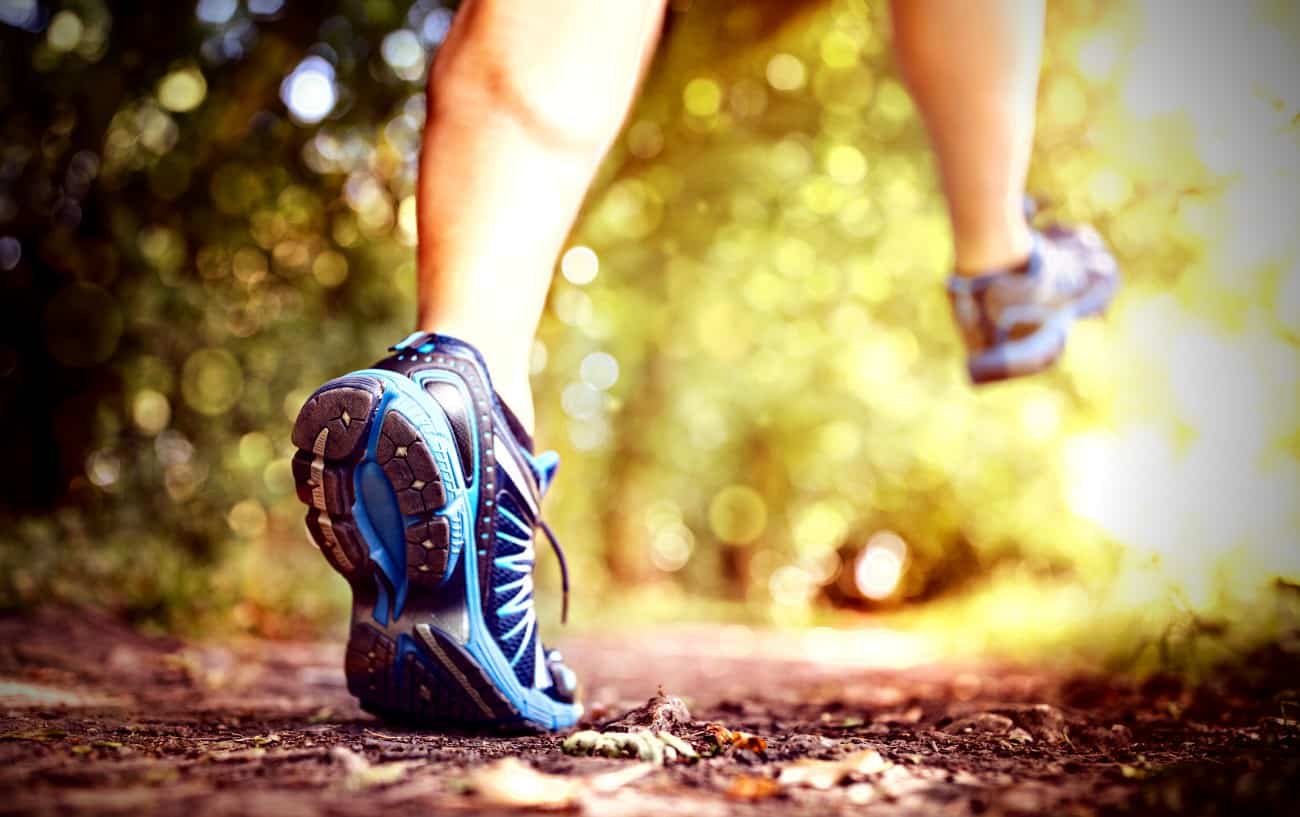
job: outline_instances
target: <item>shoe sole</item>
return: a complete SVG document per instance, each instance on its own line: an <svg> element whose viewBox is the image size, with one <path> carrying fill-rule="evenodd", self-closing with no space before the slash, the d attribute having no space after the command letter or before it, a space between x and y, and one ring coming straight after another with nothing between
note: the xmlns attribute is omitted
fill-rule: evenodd
<svg viewBox="0 0 1300 817"><path fill-rule="evenodd" d="M353 374L329 382L316 391L300 411L291 436L298 451L292 462L298 497L308 506L307 529L326 559L350 584L353 594L352 625L344 665L348 688L364 709L382 717L433 726L515 731L554 728L558 725L526 717L500 690L488 671L467 651L468 629L463 577L456 567L474 560L460 558L473 534L472 515L452 437L393 383L382 377ZM445 630L429 622L448 622Z"/></svg>

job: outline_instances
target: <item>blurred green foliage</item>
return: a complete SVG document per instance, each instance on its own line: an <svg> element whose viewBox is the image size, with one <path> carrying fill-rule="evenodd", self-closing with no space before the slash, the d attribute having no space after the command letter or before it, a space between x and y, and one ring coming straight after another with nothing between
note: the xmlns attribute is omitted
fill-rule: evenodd
<svg viewBox="0 0 1300 817"><path fill-rule="evenodd" d="M1277 577L1296 577L1296 443L1297 249L1283 214L1295 215L1296 102L1285 56L1222 71L1208 109L1177 91L1158 8L1072 2L1051 4L1033 185L1056 218L1095 223L1116 247L1129 287L1111 326L1079 326L1063 366L1042 377L976 393L966 383L940 282L950 266L946 220L922 130L891 61L883 3L740 3L674 2L668 38L561 263L534 357L541 440L565 459L549 512L575 556L577 622L608 606L639 616L691 616L721 599L761 620L811 625L831 606L885 607L946 596L937 628L1000 639L1078 639L1105 616L1119 647L1170 632L1171 621L1245 620ZM415 164L424 114L423 75L451 14L431 1L343 0L306 7L267 0L146 3L147 11L115 13L99 0L69 0L2 34L0 228L5 305L2 392L6 426L32 429L9 456L0 546L0 593L8 606L54 598L99 603L166 624L296 634L345 616L345 589L306 542L289 472L288 425L311 390L332 375L369 364L412 327ZM1295 10L1266 6L1219 13L1266 53L1297 45ZM1224 493L1199 478L1207 468L1270 487L1268 507L1238 507L1256 523L1223 526ZM1248 452L1196 445L1234 432L1253 405ZM874 579L858 566L872 541L895 555ZM1246 368L1227 394L1212 378ZM1224 108L1247 124L1215 131ZM1237 99L1247 86L1259 89L1258 106Z"/></svg>

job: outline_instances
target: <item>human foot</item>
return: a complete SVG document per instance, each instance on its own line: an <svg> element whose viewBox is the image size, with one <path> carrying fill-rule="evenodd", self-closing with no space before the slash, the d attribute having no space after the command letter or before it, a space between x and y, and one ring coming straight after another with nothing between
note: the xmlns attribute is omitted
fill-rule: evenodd
<svg viewBox="0 0 1300 817"><path fill-rule="evenodd" d="M968 348L968 371L973 382L981 384L1039 372L1051 366L1062 353L1073 320L1103 313L1119 287L1117 264L1098 234L1089 227L1070 228L1054 225L1036 232L1029 258L1022 268L990 270L975 276L951 276L947 287L955 318Z"/></svg>

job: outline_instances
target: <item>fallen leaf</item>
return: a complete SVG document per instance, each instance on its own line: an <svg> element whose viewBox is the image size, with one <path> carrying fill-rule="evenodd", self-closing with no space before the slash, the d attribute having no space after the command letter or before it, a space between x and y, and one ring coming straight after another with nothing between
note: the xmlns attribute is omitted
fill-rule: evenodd
<svg viewBox="0 0 1300 817"><path fill-rule="evenodd" d="M874 722L881 723L915 724L920 720L923 714L923 710L918 706L914 706L900 712L891 712L882 714L874 718Z"/></svg>
<svg viewBox="0 0 1300 817"><path fill-rule="evenodd" d="M845 791L845 796L848 801L855 804L863 804L869 802L875 798L876 794L876 789L872 784L863 782L849 785Z"/></svg>
<svg viewBox="0 0 1300 817"><path fill-rule="evenodd" d="M670 750L676 753L678 758L686 762L693 762L699 759L699 755L691 745L677 736L667 732L661 731L656 735L665 745L666 753Z"/></svg>
<svg viewBox="0 0 1300 817"><path fill-rule="evenodd" d="M705 725L705 737L711 739L719 750L733 747L758 753L764 753L768 747L765 739L751 733L740 731L734 731L719 723L712 722Z"/></svg>
<svg viewBox="0 0 1300 817"><path fill-rule="evenodd" d="M258 760L267 754L267 749L260 747L224 751L208 752L203 755L206 759L216 762L240 762L254 760Z"/></svg>
<svg viewBox="0 0 1300 817"><path fill-rule="evenodd" d="M830 789L852 776L870 774L881 771L893 765L872 748L850 754L840 759L827 761L807 759L797 761L782 770L777 780L780 786L801 786L819 789Z"/></svg>
<svg viewBox="0 0 1300 817"><path fill-rule="evenodd" d="M590 793L609 793L654 771L655 767L647 762L611 772L587 777L572 777L541 772L514 757L507 757L473 771L463 781L465 790L471 791L485 804L490 805L560 811L578 808L583 797Z"/></svg>
<svg viewBox="0 0 1300 817"><path fill-rule="evenodd" d="M769 798L780 792L780 786L773 778L751 775L741 775L733 778L724 795L733 800L751 801Z"/></svg>
<svg viewBox="0 0 1300 817"><path fill-rule="evenodd" d="M992 710L993 714L1007 717L1013 721L1015 727L1022 729L1033 737L1035 741L1045 741L1051 743L1069 742L1067 721L1063 713L1058 709L1048 704L1034 704L1004 705Z"/></svg>
<svg viewBox="0 0 1300 817"><path fill-rule="evenodd" d="M577 807L582 788L577 780L538 772L530 766L515 758L508 757L472 772L466 780L467 788L475 793L483 803L511 807L524 807L553 810L565 810Z"/></svg>
<svg viewBox="0 0 1300 817"><path fill-rule="evenodd" d="M629 766L625 768L584 778L583 779L589 790L599 793L609 793L649 774L655 770L654 765L642 763Z"/></svg>
<svg viewBox="0 0 1300 817"><path fill-rule="evenodd" d="M1011 718L1005 715L989 712L981 712L957 720L944 727L942 731L950 735L967 734L1005 734L1014 728L1014 723Z"/></svg>
<svg viewBox="0 0 1300 817"><path fill-rule="evenodd" d="M733 732L733 745L739 749L751 751L755 753L764 753L767 748L767 743L765 738L746 732Z"/></svg>
<svg viewBox="0 0 1300 817"><path fill-rule="evenodd" d="M419 761L401 761L378 764L372 764L363 756L344 746L334 746L329 755L343 766L345 774L343 785L350 790L360 790L382 785L392 784L402 779L410 768L419 764Z"/></svg>

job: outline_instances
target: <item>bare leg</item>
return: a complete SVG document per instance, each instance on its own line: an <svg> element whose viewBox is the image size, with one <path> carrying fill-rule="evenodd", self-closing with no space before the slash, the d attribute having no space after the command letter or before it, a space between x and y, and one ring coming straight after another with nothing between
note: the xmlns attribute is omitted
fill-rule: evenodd
<svg viewBox="0 0 1300 817"><path fill-rule="evenodd" d="M1042 43L1044 0L892 0L895 48L914 98L926 124L937 159L951 218L958 274L977 274L985 270L1012 266L1027 259L1032 241L1023 216L1022 200L1033 135L1036 92Z"/></svg>
<svg viewBox="0 0 1300 817"><path fill-rule="evenodd" d="M418 198L419 246L419 329L463 338L478 347L488 362L498 392L529 429L534 422L529 380L529 357L556 259L599 164L622 123L659 31L665 0L614 2L603 0L549 0L544 4L507 0L468 0L461 8L431 70L429 84L429 114L422 149Z"/></svg>

